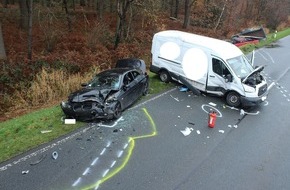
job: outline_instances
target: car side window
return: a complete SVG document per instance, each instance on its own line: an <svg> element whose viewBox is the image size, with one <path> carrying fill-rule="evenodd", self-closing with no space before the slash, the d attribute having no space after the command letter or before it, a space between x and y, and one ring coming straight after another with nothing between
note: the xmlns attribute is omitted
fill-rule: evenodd
<svg viewBox="0 0 290 190"><path fill-rule="evenodd" d="M229 70L228 69L221 60L213 58L212 61L212 66L213 72L214 72L222 77L226 77L229 73L230 74Z"/></svg>
<svg viewBox="0 0 290 190"><path fill-rule="evenodd" d="M133 74L134 79L138 77L138 76L141 74L136 71L132 71L132 76Z"/></svg>
<svg viewBox="0 0 290 190"><path fill-rule="evenodd" d="M134 79L131 72L128 72L124 77L124 85L126 85L130 84L133 80Z"/></svg>

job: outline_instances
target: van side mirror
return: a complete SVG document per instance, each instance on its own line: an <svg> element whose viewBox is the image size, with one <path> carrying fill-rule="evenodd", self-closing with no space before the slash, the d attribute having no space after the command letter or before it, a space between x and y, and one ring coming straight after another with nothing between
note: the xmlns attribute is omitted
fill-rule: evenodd
<svg viewBox="0 0 290 190"><path fill-rule="evenodd" d="M226 75L226 79L225 77L226 82L232 82L233 80L233 78L231 74Z"/></svg>

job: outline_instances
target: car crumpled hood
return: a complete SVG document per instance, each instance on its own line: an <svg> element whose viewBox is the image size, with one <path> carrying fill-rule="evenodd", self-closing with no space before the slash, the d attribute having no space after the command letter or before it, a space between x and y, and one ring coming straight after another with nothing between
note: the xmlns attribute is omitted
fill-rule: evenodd
<svg viewBox="0 0 290 190"><path fill-rule="evenodd" d="M104 89L88 88L84 88L82 89L77 91L73 93L69 96L69 101L74 102L95 101L101 103L103 103L106 98L111 91L111 89Z"/></svg>

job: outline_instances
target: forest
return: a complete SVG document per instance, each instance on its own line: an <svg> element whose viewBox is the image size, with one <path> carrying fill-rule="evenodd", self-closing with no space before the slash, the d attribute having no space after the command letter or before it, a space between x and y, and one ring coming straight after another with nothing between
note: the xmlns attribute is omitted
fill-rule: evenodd
<svg viewBox="0 0 290 190"><path fill-rule="evenodd" d="M0 6L0 59L1 63L0 74L0 121L8 119L39 108L57 104L72 91L80 87L81 83L86 81L97 72L113 67L118 59L133 57L143 59L149 68L151 57L151 43L154 33L164 30L175 29L213 37L225 40L244 29L254 27L263 27L267 33L289 27L290 23L290 0L17 0L2 0Z"/></svg>

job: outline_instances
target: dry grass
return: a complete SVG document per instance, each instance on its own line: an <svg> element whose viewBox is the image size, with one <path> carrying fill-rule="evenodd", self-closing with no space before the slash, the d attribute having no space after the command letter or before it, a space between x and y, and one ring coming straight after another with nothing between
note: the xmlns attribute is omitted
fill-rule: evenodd
<svg viewBox="0 0 290 190"><path fill-rule="evenodd" d="M24 88L20 88L20 90L16 90L14 94L10 98L9 102L13 102L10 112L20 111L19 115L22 115L21 112L25 113L29 111L53 104L58 103L62 100L66 99L69 94L74 91L81 88L81 84L87 82L92 79L93 76L100 71L98 67L93 67L90 71L84 74L76 73L78 74L70 74L63 70L54 70L43 68L40 73L37 74L34 81L31 83L30 87ZM5 114L8 119L10 114L9 112Z"/></svg>

